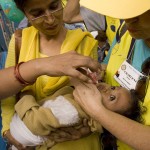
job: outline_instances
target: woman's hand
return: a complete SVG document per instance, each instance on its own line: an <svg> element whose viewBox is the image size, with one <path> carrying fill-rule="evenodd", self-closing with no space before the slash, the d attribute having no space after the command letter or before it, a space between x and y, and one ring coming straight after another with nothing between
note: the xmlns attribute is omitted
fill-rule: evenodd
<svg viewBox="0 0 150 150"><path fill-rule="evenodd" d="M85 111L85 112L89 114L90 116L95 118L97 114L98 111L102 105L102 98L101 94L97 88L96 85L88 83L82 82L76 79L72 79L71 81L72 83L75 88L75 89L73 93L75 99L79 104Z"/></svg>
<svg viewBox="0 0 150 150"><path fill-rule="evenodd" d="M25 147L20 143L14 139L10 132L10 130L7 130L5 135L4 136L7 140L10 145L14 145L18 150L27 150L27 148Z"/></svg>
<svg viewBox="0 0 150 150"><path fill-rule="evenodd" d="M87 56L84 56L79 54L74 51L71 51L63 54L62 54L50 57L40 59L38 60L42 62L43 63L37 62L37 69L38 71L41 70L41 74L44 74L52 76L59 76L66 75L77 78L84 81L88 81L92 82L90 78L86 75L78 70L77 69L81 67L89 68L92 71L98 71L98 70L101 66L98 62ZM40 66L40 70L39 68Z"/></svg>
<svg viewBox="0 0 150 150"><path fill-rule="evenodd" d="M79 139L88 135L91 133L90 128L88 125L87 120L88 119L84 119L83 122L80 127L68 127L60 128L53 132L48 136L46 137L57 143L68 141L75 140Z"/></svg>

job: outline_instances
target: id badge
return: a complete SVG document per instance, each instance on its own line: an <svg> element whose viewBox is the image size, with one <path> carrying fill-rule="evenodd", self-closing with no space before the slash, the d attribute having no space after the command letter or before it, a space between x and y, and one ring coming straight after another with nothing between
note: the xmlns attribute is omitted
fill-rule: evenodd
<svg viewBox="0 0 150 150"><path fill-rule="evenodd" d="M135 89L136 89L136 87L138 80L139 80L145 76L140 72L137 70L125 60L122 64L119 69L114 76L114 79L123 87L127 88L128 90Z"/></svg>

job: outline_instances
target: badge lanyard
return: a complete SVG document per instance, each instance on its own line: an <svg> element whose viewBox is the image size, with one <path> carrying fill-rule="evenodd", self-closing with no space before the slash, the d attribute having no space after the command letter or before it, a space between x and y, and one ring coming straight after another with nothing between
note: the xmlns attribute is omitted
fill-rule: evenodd
<svg viewBox="0 0 150 150"><path fill-rule="evenodd" d="M132 38L129 50L127 57L127 61L130 65L132 63L132 59L134 51L135 41L135 40L136 39Z"/></svg>

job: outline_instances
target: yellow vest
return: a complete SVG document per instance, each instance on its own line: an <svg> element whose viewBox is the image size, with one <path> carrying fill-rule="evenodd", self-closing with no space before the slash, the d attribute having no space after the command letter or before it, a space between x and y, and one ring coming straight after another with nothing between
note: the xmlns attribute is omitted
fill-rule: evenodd
<svg viewBox="0 0 150 150"><path fill-rule="evenodd" d="M106 22L107 26L106 31L106 36L107 34L109 44L111 45L113 41L116 34L116 32L118 28L120 25L120 19L118 19L106 16Z"/></svg>

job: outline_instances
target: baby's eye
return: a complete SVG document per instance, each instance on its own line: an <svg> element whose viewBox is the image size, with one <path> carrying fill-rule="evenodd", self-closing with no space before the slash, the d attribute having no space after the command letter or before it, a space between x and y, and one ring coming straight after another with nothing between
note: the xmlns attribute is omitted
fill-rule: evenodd
<svg viewBox="0 0 150 150"><path fill-rule="evenodd" d="M115 86L111 86L111 90L115 90Z"/></svg>
<svg viewBox="0 0 150 150"><path fill-rule="evenodd" d="M112 101L116 99L116 96L112 95L111 94L110 99Z"/></svg>

